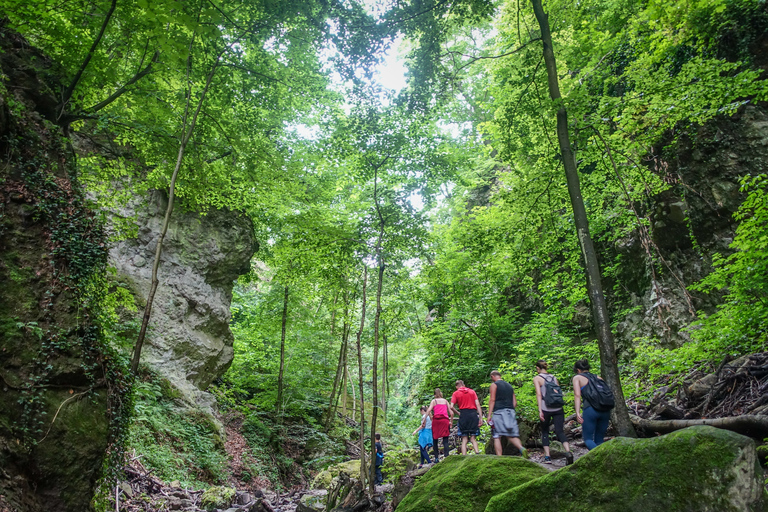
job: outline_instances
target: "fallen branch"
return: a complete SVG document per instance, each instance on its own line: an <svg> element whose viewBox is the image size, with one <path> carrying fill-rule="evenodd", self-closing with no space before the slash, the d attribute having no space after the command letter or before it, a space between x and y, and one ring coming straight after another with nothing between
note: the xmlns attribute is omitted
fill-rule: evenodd
<svg viewBox="0 0 768 512"><path fill-rule="evenodd" d="M629 416L636 429L663 434L686 428L691 426L702 425L706 425L731 431L748 436L761 441L768 436L768 416L756 415L745 415L729 417L691 420L652 420L644 419L634 415Z"/></svg>

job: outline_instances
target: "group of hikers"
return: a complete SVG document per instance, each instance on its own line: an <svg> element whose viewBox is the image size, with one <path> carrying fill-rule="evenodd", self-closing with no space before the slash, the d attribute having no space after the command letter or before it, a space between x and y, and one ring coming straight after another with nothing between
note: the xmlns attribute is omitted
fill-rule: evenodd
<svg viewBox="0 0 768 512"><path fill-rule="evenodd" d="M513 387L501 378L501 374L495 370L490 373L491 381L487 418L483 413L477 394L460 380L455 381L456 390L448 401L437 387L434 392L434 398L429 405L420 407L422 417L421 426L412 433L418 436L422 464L433 462L427 448L433 447L434 462L440 461L438 444L442 438L444 459L449 455L449 438L454 415L458 415L458 435L461 439L461 454L466 456L468 441L471 442L475 453L479 453L477 438L484 420L492 429L496 456L502 454L502 437L519 450L523 458L529 458L528 450L521 443L516 413L517 400ZM601 378L589 372L590 364L586 359L575 362L574 369L573 386L575 398L576 419L582 426L582 434L586 447L590 450L603 442L608 426L613 400L610 391ZM545 455L544 462L551 464L549 432L550 424L554 425L555 435L564 448L567 466L573 462L573 454L564 432L564 398L556 377L548 373L548 364L543 359L536 362L537 375L533 379L538 406L542 444Z"/></svg>

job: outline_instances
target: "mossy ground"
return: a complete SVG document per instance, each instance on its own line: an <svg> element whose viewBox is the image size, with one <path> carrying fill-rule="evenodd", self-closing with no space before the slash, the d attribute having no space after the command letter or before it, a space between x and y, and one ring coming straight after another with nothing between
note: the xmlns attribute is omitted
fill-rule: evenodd
<svg viewBox="0 0 768 512"><path fill-rule="evenodd" d="M483 512L487 503L493 496L547 474L547 470L536 464L518 457L501 457L485 455L465 456L453 455L440 462L418 480L413 488L398 506L397 512Z"/></svg>
<svg viewBox="0 0 768 512"><path fill-rule="evenodd" d="M730 489L737 487L760 486L759 471L755 457L744 456L742 463L749 465L753 459L755 482L745 481L734 482L737 476L734 466L741 457L743 451L754 450L752 441L744 436L710 427L693 427L658 438L646 439L617 438L602 445L577 461L574 465L559 470L494 497L489 501L486 512L580 512L588 510L598 512L658 511L693 512L751 510L743 507L735 508L730 500ZM753 510L763 510L759 504Z"/></svg>

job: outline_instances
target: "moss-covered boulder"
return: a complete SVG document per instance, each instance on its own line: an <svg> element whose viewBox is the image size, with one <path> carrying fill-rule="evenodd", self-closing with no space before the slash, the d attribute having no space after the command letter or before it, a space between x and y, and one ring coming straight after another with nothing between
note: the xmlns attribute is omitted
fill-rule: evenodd
<svg viewBox="0 0 768 512"><path fill-rule="evenodd" d="M236 489L224 486L214 486L205 490L201 498L201 506L206 510L211 510L228 507L232 502L236 494Z"/></svg>
<svg viewBox="0 0 768 512"><path fill-rule="evenodd" d="M619 512L640 511L710 512L764 511L766 504L754 442L745 436L707 426L698 426L650 439L617 438L601 445L574 464L510 490L491 499L485 512Z"/></svg>
<svg viewBox="0 0 768 512"><path fill-rule="evenodd" d="M426 474L419 478L413 488L398 505L397 512L483 512L488 502L493 496L547 474L547 470L530 461L515 457L502 457L483 455L466 456L452 455L431 468Z"/></svg>
<svg viewBox="0 0 768 512"><path fill-rule="evenodd" d="M334 477L336 477L343 472L352 477L359 477L360 471L360 460L351 460L346 462L341 463L330 466L325 470L318 473L314 479L313 479L311 487L314 489L328 489Z"/></svg>

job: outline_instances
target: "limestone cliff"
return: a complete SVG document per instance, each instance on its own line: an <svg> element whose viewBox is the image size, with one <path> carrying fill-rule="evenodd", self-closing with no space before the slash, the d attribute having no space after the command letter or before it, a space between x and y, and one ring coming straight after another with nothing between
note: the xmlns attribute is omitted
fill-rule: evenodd
<svg viewBox="0 0 768 512"><path fill-rule="evenodd" d="M164 243L158 275L160 283L154 301L150 326L141 360L173 383L192 402L206 408L212 404L211 396L201 391L228 369L233 357L233 337L229 327L233 281L249 270L250 260L257 248L251 222L244 216L229 211L212 210L203 215L176 207ZM152 191L144 197L137 197L126 206L111 213L113 223L119 218L135 225L137 235L114 243L109 252L110 265L117 269L118 280L133 292L142 310L150 287L152 263L167 203L165 193Z"/></svg>
<svg viewBox="0 0 768 512"><path fill-rule="evenodd" d="M0 169L0 510L81 512L89 509L96 482L100 475L109 441L110 422L120 411L120 395L124 389L124 374L112 366L96 323L99 283L106 266L106 237L77 182L75 156L62 128L57 125L54 64L7 27L0 26L0 152L4 159Z"/></svg>

